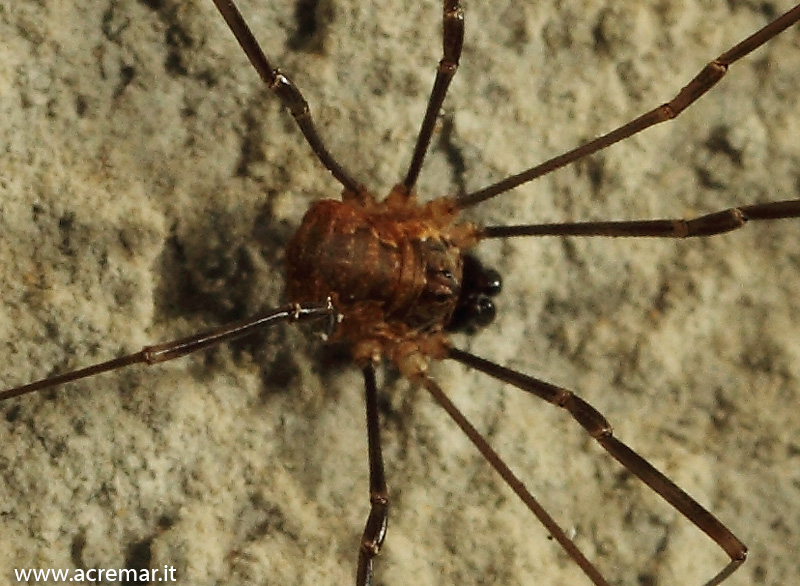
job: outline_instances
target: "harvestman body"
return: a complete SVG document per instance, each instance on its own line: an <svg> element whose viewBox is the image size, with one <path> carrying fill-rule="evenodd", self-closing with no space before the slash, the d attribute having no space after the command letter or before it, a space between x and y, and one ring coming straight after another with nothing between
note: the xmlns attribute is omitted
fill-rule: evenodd
<svg viewBox="0 0 800 586"><path fill-rule="evenodd" d="M348 343L354 361L362 368L365 382L371 505L358 556L357 585L372 584L374 560L386 536L389 498L384 475L379 433L375 367L383 358L393 363L406 378L427 389L506 482L596 586L608 582L542 507L427 373L428 361L448 358L478 370L565 409L606 451L708 535L731 559L707 584L720 584L742 564L747 547L714 516L641 457L612 435L609 423L593 407L569 391L503 367L451 346L448 331L475 329L487 325L495 315L491 298L500 291L499 275L481 265L469 252L483 239L547 235L638 237L703 237L738 229L747 221L800 217L800 200L745 205L687 221L675 219L641 221L479 226L460 220L459 212L604 148L652 126L676 117L722 78L728 66L800 20L799 5L712 61L669 102L589 143L483 189L453 197L441 197L424 204L418 204L414 190L444 97L460 59L465 19L458 0L443 0L443 53L408 172L385 199L378 199L356 180L328 152L317 133L306 102L294 84L267 60L233 2L214 1L259 75L291 113L318 159L344 188L341 200L322 200L311 206L288 246L286 283L289 304L281 309L172 342L146 347L140 352L1 392L0 401L135 363L156 364L283 322L319 321L329 337Z"/></svg>

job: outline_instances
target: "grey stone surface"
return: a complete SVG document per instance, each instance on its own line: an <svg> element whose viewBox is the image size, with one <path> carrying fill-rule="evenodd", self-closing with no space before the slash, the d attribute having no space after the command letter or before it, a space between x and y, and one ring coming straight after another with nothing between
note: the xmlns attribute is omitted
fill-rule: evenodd
<svg viewBox="0 0 800 586"><path fill-rule="evenodd" d="M11 386L102 360L280 303L282 246L311 200L339 195L337 186L312 157L290 119L264 90L209 1L16 3L0 9L0 233L2 386ZM11 580L13 568L175 566L183 584L347 584L353 581L357 545L368 508L362 383L358 371L320 352L318 340L283 327L255 344L237 344L150 369L133 368L0 405L0 582ZM785 220L702 241L543 239L488 244L481 255L507 275L497 323L477 337L455 341L503 364L573 389L606 414L621 437L710 509L751 547L750 560L727 584L790 585L800 574L800 443L800 224ZM422 197L477 189L606 131L672 96L705 62L766 23L762 3L685 0L663 2L468 2L465 53L420 183ZM690 216L749 202L797 198L800 181L800 30L796 27L733 68L728 78L678 120L476 208L469 217L490 223ZM378 560L379 584L589 584L426 395L390 375L384 385L384 441L393 506L386 548ZM726 560L715 546L602 453L571 420L546 405L453 364L434 365L434 375L613 584L703 584ZM294 5L243 0L242 8L268 53L303 89L330 149L359 178L382 194L404 173L440 51L438 2L320 2L316 34L310 41L299 35Z"/></svg>

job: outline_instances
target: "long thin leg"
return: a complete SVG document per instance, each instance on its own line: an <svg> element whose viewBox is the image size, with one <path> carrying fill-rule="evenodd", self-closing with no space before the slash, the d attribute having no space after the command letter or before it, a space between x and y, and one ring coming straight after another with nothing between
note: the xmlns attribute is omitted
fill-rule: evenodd
<svg viewBox="0 0 800 586"><path fill-rule="evenodd" d="M295 120L312 150L319 160L346 189L356 195L364 189L333 157L326 148L315 127L308 104L299 90L289 78L271 65L236 6L232 0L213 0L216 6L259 75L272 92L276 95Z"/></svg>
<svg viewBox="0 0 800 586"><path fill-rule="evenodd" d="M0 401L30 393L138 363L150 365L178 358L202 349L239 338L279 323L307 321L325 318L329 319L329 330L336 313L329 301L325 304L292 305L234 322L172 341L144 347L138 352L80 369L58 375L0 392Z"/></svg>
<svg viewBox="0 0 800 586"><path fill-rule="evenodd" d="M464 34L464 15L458 0L443 0L443 56L439 63L434 83L407 174L402 183L406 194L410 194L415 185L423 163L431 138L437 117L451 81L456 72L462 50Z"/></svg>
<svg viewBox="0 0 800 586"><path fill-rule="evenodd" d="M557 541L569 556L591 580L597 586L608 586L608 583L594 566L583 554L552 517L548 513L497 453L491 447L479 432L449 399L438 385L429 377L424 374L419 374L411 378L413 382L426 388L478 450L492 467L498 472L505 482L523 502L549 532L550 536Z"/></svg>
<svg viewBox="0 0 800 586"><path fill-rule="evenodd" d="M580 159L640 132L656 124L673 119L713 87L725 74L730 65L745 56L800 20L800 5L797 5L761 29L710 62L670 101L657 107L628 123L596 139L536 166L480 190L457 197L457 207L463 209L477 204Z"/></svg>
<svg viewBox="0 0 800 586"><path fill-rule="evenodd" d="M363 370L365 383L366 411L370 484L370 511L363 534L359 551L356 586L371 586L373 577L373 559L379 553L386 535L388 519L388 492L386 484L380 438L376 382L374 365L370 363L365 366Z"/></svg>
<svg viewBox="0 0 800 586"><path fill-rule="evenodd" d="M732 560L705 585L717 586L737 569L746 559L747 548L728 528L689 495L634 451L613 436L610 423L592 406L568 390L506 368L461 350L450 347L448 351L448 357L516 387L564 409L614 458L656 492L717 544Z"/></svg>
<svg viewBox="0 0 800 586"><path fill-rule="evenodd" d="M800 217L800 200L787 200L737 207L701 216L690 220L676 219L665 219L638 221L614 221L559 223L485 227L480 230L479 238L505 238L509 237L554 235L565 236L647 237L663 237L670 238L703 237L727 232L743 227L748 220L774 220Z"/></svg>

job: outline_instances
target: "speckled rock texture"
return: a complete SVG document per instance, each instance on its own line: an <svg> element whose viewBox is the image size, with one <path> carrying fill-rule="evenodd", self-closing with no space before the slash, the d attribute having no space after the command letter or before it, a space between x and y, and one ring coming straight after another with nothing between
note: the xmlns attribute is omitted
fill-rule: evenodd
<svg viewBox="0 0 800 586"><path fill-rule="evenodd" d="M283 247L311 200L339 196L340 188L315 160L292 121L256 76L210 1L15 3L0 8L0 386L8 387L103 360L282 303ZM175 567L180 585L350 585L369 503L361 373L309 331L282 326L259 337L149 369L135 367L0 405L0 584L13 580L13 568ZM481 246L480 256L506 276L497 322L478 336L453 338L460 347L574 390L603 412L621 437L722 519L750 548L750 559L725 585L792 585L800 575L800 223L787 219L704 240L520 239ZM705 63L760 27L790 2L633 1L465 1L467 31L462 64L447 99L418 188L422 198L475 190L603 133L672 97ZM472 209L467 216L482 223L688 217L742 204L800 197L800 28L795 27L733 67L727 79L677 120ZM387 543L377 563L378 585L590 584L431 400L390 371L381 380L381 415L392 506ZM301 87L333 155L377 193L386 193L405 171L441 50L439 2L325 0L295 3L242 0L241 7L269 56ZM455 364L435 364L431 372L613 584L701 585L726 563L718 548L602 452L575 423L557 409Z"/></svg>

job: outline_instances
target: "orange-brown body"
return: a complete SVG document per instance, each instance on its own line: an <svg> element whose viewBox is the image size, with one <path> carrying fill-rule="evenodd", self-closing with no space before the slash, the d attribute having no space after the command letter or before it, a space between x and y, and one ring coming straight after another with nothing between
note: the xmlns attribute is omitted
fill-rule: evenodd
<svg viewBox="0 0 800 586"><path fill-rule="evenodd" d="M454 224L455 210L451 200L442 198L421 206L395 189L384 202L376 203L371 195L345 196L344 201L320 200L312 205L287 247L287 292L290 301L295 303L331 301L341 317L333 337L351 343L354 358L359 362L385 356L402 368L409 355L441 357L444 328L454 309L461 289L462 251L474 244L476 231L472 224Z"/></svg>

